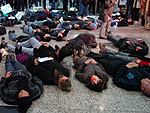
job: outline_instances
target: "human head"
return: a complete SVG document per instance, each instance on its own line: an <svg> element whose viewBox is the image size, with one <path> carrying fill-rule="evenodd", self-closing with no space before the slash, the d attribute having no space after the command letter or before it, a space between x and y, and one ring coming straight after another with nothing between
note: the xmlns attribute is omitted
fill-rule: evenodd
<svg viewBox="0 0 150 113"><path fill-rule="evenodd" d="M80 28L79 24L74 24L74 29L79 30Z"/></svg>
<svg viewBox="0 0 150 113"><path fill-rule="evenodd" d="M142 49L140 49L136 52L138 56L145 56L146 54L146 52Z"/></svg>
<svg viewBox="0 0 150 113"><path fill-rule="evenodd" d="M95 75L94 76L93 74L91 79L88 83L84 84L87 85L85 86L92 90L97 92L101 92L103 90L107 88L107 82L103 81L101 80L103 79L101 79Z"/></svg>
<svg viewBox="0 0 150 113"><path fill-rule="evenodd" d="M48 34L46 34L43 36L44 38L47 42L51 41L51 36Z"/></svg>
<svg viewBox="0 0 150 113"><path fill-rule="evenodd" d="M147 78L143 79L141 81L141 89L146 96L150 97L150 80Z"/></svg>
<svg viewBox="0 0 150 113"><path fill-rule="evenodd" d="M69 78L63 75L60 75L59 78L58 85L61 90L66 91L71 91L71 81L68 79Z"/></svg>
<svg viewBox="0 0 150 113"><path fill-rule="evenodd" d="M29 109L32 104L32 100L28 92L24 90L21 90L18 95L18 101L17 99L18 105L18 110L22 112L26 113L28 109Z"/></svg>
<svg viewBox="0 0 150 113"><path fill-rule="evenodd" d="M133 25L134 23L134 22L131 18L127 18L129 19L127 20L130 25Z"/></svg>
<svg viewBox="0 0 150 113"><path fill-rule="evenodd" d="M60 31L60 34L59 32L56 38L57 41L61 41L63 39L63 35Z"/></svg>
<svg viewBox="0 0 150 113"><path fill-rule="evenodd" d="M28 28L28 25L24 25L23 27L23 31L25 28Z"/></svg>

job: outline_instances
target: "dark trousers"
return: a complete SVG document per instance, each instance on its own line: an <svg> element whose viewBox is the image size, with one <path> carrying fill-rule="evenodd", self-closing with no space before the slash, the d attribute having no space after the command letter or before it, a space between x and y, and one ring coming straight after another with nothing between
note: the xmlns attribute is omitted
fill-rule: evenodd
<svg viewBox="0 0 150 113"><path fill-rule="evenodd" d="M115 71L116 73L117 71L120 67L121 66L124 64L128 63L122 60L117 58L118 57L113 57L106 54L104 55L100 53L100 54L92 52L89 52L88 57L91 57L96 61L101 64L109 75L114 75ZM122 62L120 63L118 65L118 62Z"/></svg>

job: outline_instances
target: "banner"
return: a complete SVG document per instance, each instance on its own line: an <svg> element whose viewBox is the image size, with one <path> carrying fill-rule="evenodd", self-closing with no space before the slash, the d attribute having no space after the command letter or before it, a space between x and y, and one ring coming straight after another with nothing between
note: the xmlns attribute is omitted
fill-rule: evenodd
<svg viewBox="0 0 150 113"><path fill-rule="evenodd" d="M2 5L1 9L4 14L5 14L9 13L13 11L10 5L11 4L8 4L3 6Z"/></svg>
<svg viewBox="0 0 150 113"><path fill-rule="evenodd" d="M20 20L24 14L24 12L19 12L14 16L19 20Z"/></svg>

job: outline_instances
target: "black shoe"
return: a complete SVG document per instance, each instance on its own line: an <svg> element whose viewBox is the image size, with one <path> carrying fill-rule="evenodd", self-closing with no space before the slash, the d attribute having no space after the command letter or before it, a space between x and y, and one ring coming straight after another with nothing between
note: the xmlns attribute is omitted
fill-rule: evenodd
<svg viewBox="0 0 150 113"><path fill-rule="evenodd" d="M12 32L13 31L9 30L8 34L11 34Z"/></svg>
<svg viewBox="0 0 150 113"><path fill-rule="evenodd" d="M22 46L20 46L19 49L19 54L23 53L22 52Z"/></svg>
<svg viewBox="0 0 150 113"><path fill-rule="evenodd" d="M10 58L11 56L11 60L15 60L15 58L14 54L11 54Z"/></svg>
<svg viewBox="0 0 150 113"><path fill-rule="evenodd" d="M15 30L13 30L12 33L15 33Z"/></svg>
<svg viewBox="0 0 150 113"><path fill-rule="evenodd" d="M11 60L11 56L9 54L6 56L6 60Z"/></svg>
<svg viewBox="0 0 150 113"><path fill-rule="evenodd" d="M58 51L59 49L58 45L55 45L55 50Z"/></svg>
<svg viewBox="0 0 150 113"><path fill-rule="evenodd" d="M5 47L6 46L7 48L7 42L5 42L5 38L3 36L1 40L1 45Z"/></svg>
<svg viewBox="0 0 150 113"><path fill-rule="evenodd" d="M16 46L15 50L15 54L18 55L19 54L19 50Z"/></svg>

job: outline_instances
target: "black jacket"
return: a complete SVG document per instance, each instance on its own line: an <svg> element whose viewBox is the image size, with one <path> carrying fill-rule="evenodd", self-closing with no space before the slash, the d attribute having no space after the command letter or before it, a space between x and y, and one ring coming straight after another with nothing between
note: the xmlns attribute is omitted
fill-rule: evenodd
<svg viewBox="0 0 150 113"><path fill-rule="evenodd" d="M54 75L55 69L56 69L65 76L67 77L71 76L69 75L69 71L62 66L58 61L54 59L54 60L47 61L43 62L39 62L39 64L33 67L33 74L31 75L36 76L40 79L41 79L44 84L55 84L54 81Z"/></svg>
<svg viewBox="0 0 150 113"><path fill-rule="evenodd" d="M19 88L18 84L19 80L23 79L21 78L23 77L27 77L28 81L29 93L33 101L34 100L35 100L39 98L43 92L43 84L41 80L40 80L36 77L31 77L28 72L22 71L23 70L19 70L14 72L13 72L11 76L9 78L3 77L1 78L0 85L0 94L1 98L5 103L15 105L17 104L17 101L18 95L16 95L20 92L18 92Z"/></svg>
<svg viewBox="0 0 150 113"><path fill-rule="evenodd" d="M136 51L136 47L138 46L142 48L143 50L141 55L139 56L144 56L148 54L148 51L149 49L146 43L145 42L141 43L136 39L134 38L130 38L124 37L126 38L121 39L116 43L116 47L117 47L120 49L118 50L124 52L129 53L134 55L138 55L140 54ZM130 45L125 42L129 41L133 44L131 45Z"/></svg>
<svg viewBox="0 0 150 113"><path fill-rule="evenodd" d="M2 35L6 34L6 28L4 27L0 27L0 35Z"/></svg>
<svg viewBox="0 0 150 113"><path fill-rule="evenodd" d="M149 78L150 80L150 75L142 66L136 67L129 69L125 66L127 65L123 65L119 68L118 68L117 72L113 75L113 80L114 84L118 85L117 86L127 90L133 90L140 91L141 89L141 80L145 78Z"/></svg>

